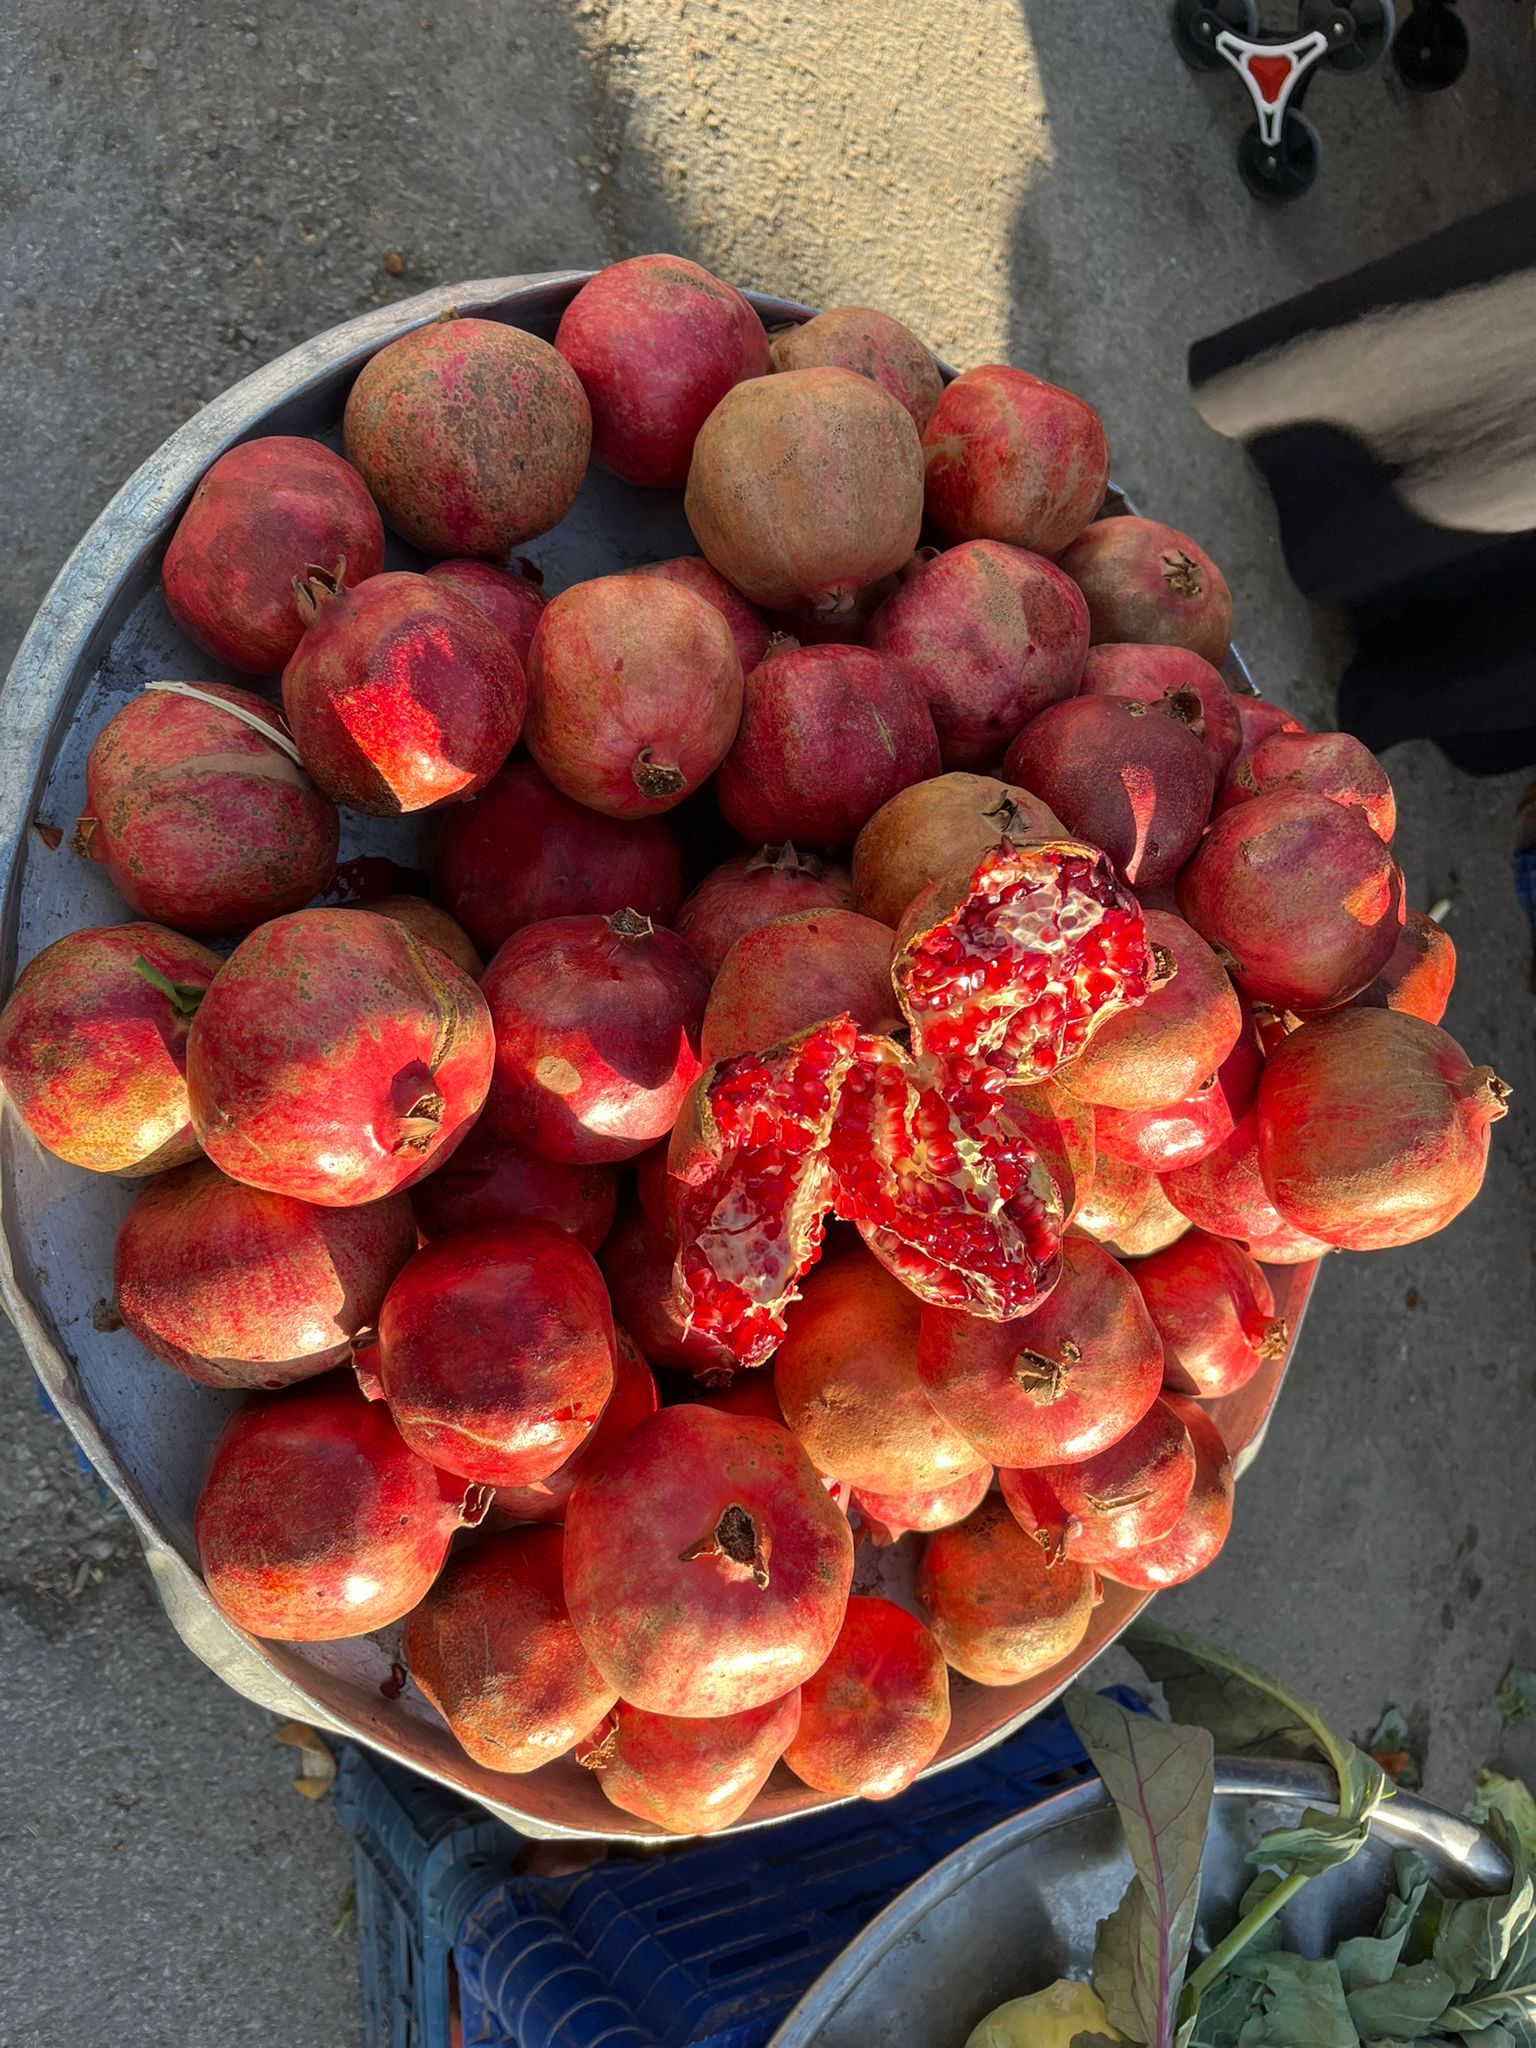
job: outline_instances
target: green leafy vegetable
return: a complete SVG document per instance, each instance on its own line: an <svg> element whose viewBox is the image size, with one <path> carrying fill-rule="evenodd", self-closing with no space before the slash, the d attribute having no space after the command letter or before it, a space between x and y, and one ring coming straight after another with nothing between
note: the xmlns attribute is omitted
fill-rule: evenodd
<svg viewBox="0 0 1536 2048"><path fill-rule="evenodd" d="M1513 1875L1510 1889L1504 1894L1449 1903L1443 1908L1433 1950L1434 1959L1449 1974L1459 1997L1471 1997L1485 1987L1512 1988L1499 1982L1517 1952L1523 1963L1527 1940L1536 1924L1536 1891L1520 1843L1497 1811L1490 1813L1488 1828L1510 1861Z"/></svg>
<svg viewBox="0 0 1536 2048"><path fill-rule="evenodd" d="M1418 1789L1422 1783L1422 1764L1405 1718L1395 1705L1388 1705L1374 1729L1361 1745L1401 1789Z"/></svg>
<svg viewBox="0 0 1536 2048"><path fill-rule="evenodd" d="M1512 1727L1522 1723L1536 1708L1536 1670L1510 1665L1496 1689L1495 1700L1505 1727Z"/></svg>
<svg viewBox="0 0 1536 2048"><path fill-rule="evenodd" d="M1067 1714L1117 1808L1136 1874L1121 1904L1099 1927L1093 1978L1112 2025L1152 2048L1174 2048L1174 2021L1192 1936L1213 1785L1213 1748L1208 1732L1131 1714L1111 1700L1077 1690L1067 1698Z"/></svg>
<svg viewBox="0 0 1536 2048"><path fill-rule="evenodd" d="M1359 2033L1368 2039L1419 2041L1436 2028L1456 1989L1448 1973L1432 1960L1400 1967L1382 1984L1367 1986L1348 1994L1348 2010Z"/></svg>
<svg viewBox="0 0 1536 2048"><path fill-rule="evenodd" d="M1299 1825L1270 1831L1248 1854L1247 1861L1286 1875L1299 1874L1311 1878L1352 1859L1364 1847L1370 1831L1370 1814L1379 1800L1372 1800L1365 1813L1353 1819L1307 1807Z"/></svg>
<svg viewBox="0 0 1536 2048"><path fill-rule="evenodd" d="M1478 1770L1474 1795L1463 1809L1464 1817L1480 1825L1486 1824L1493 1813L1499 1812L1518 1841L1527 1862L1536 1866L1536 1799L1522 1779L1508 1777L1486 1767Z"/></svg>
<svg viewBox="0 0 1536 2048"><path fill-rule="evenodd" d="M1536 2048L1536 1985L1514 1991L1495 1992L1447 2009L1441 2016L1441 2025L1471 2037L1482 2047L1485 2029L1499 2028L1507 2035L1512 2048Z"/></svg>
<svg viewBox="0 0 1536 2048"><path fill-rule="evenodd" d="M1258 1989L1254 2009L1237 2038L1237 2048L1359 2048L1359 2035L1350 2015L1336 1963L1327 1958L1312 1960L1284 1952L1260 1956L1244 1955L1234 1966L1234 1973L1252 1981Z"/></svg>

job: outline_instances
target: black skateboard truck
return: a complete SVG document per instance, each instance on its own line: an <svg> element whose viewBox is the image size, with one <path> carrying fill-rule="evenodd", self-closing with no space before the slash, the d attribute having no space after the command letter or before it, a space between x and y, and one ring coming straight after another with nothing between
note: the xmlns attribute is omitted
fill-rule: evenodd
<svg viewBox="0 0 1536 2048"><path fill-rule="evenodd" d="M1296 32L1289 38L1260 31L1255 0L1175 0L1171 22L1176 49L1190 68L1214 72L1228 66L1242 82L1257 117L1239 140L1237 158L1240 175L1253 196L1271 204L1300 197L1314 183L1321 158L1321 140L1300 105L1320 65L1341 72L1360 71L1375 63L1393 40L1394 16L1391 0L1301 0Z"/></svg>

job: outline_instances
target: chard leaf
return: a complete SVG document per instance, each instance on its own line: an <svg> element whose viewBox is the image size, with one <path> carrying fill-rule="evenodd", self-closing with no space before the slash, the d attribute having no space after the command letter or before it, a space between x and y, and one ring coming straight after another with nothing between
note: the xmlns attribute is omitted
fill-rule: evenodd
<svg viewBox="0 0 1536 2048"><path fill-rule="evenodd" d="M1509 1727L1520 1725L1536 1708L1536 1670L1511 1665L1506 1671L1496 1690L1495 1698L1504 1726Z"/></svg>
<svg viewBox="0 0 1536 2048"><path fill-rule="evenodd" d="M1536 1921L1536 1890L1519 1840L1496 1809L1489 1814L1488 1828L1510 1861L1513 1875L1510 1888L1505 1894L1445 1903L1434 1942L1433 1957L1452 1977L1456 1994L1468 1997L1499 1980L1514 1952L1524 1947Z"/></svg>
<svg viewBox="0 0 1536 2048"><path fill-rule="evenodd" d="M1067 1695L1067 1714L1116 1807L1136 1871L1135 1880L1117 1910L1099 1926L1093 1979L1113 2027L1152 2048L1174 2048L1174 2019L1192 1935L1213 1785L1213 1750L1208 1732L1131 1714L1111 1700L1080 1690Z"/></svg>
<svg viewBox="0 0 1536 2048"><path fill-rule="evenodd" d="M1485 1766L1477 1772L1475 1795L1463 1809L1464 1817L1479 1824L1486 1824L1492 1812L1499 1812L1518 1841L1527 1862L1536 1865L1536 1799L1522 1779L1505 1776Z"/></svg>
<svg viewBox="0 0 1536 2048"><path fill-rule="evenodd" d="M1254 1981L1260 1991L1256 2006L1239 2033L1237 2048L1359 2048L1359 2034L1351 2019L1336 1964L1330 1959L1311 1960L1283 1952L1260 1956L1242 1955L1233 1966L1233 1973Z"/></svg>
<svg viewBox="0 0 1536 2048"><path fill-rule="evenodd" d="M1443 2013L1456 1991L1450 1976L1433 1960L1396 1969L1385 1983L1369 1985L1348 1994L1348 2009L1359 2031L1366 2038L1417 2042L1441 2029Z"/></svg>

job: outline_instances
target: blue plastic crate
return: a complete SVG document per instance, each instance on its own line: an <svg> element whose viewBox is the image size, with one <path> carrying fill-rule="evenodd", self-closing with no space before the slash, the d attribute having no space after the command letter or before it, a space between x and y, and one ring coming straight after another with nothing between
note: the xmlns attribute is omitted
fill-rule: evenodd
<svg viewBox="0 0 1536 2048"><path fill-rule="evenodd" d="M841 1808L756 1833L685 1848L648 1859L614 1859L568 1880L513 1877L492 1885L468 1910L455 1945L464 2048L758 2048L815 1977L872 1917L940 1858L988 1827L1091 1774L1087 1760L1059 1707L970 1764L936 1776L888 1802ZM1110 1695L1144 1711L1139 1695L1118 1687Z"/></svg>

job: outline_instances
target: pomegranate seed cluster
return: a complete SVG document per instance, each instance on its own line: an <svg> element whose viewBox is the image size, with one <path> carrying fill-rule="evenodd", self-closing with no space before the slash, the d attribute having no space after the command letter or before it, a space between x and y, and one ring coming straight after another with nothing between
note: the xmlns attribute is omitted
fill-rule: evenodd
<svg viewBox="0 0 1536 2048"><path fill-rule="evenodd" d="M1107 513L1108 440L1085 400L1007 364L947 376L900 322L849 306L770 336L743 295L680 257L618 262L574 289L552 344L497 319L445 317L381 347L346 400L340 454L299 436L258 437L213 463L170 536L161 587L185 660L116 712L92 745L72 858L96 861L123 901L122 921L65 934L26 963L0 1018L0 1083L30 1139L76 1169L135 1181L115 1245L114 1297L143 1369L244 1396L212 1452L195 1523L209 1597L255 1637L322 1643L400 1627L410 1684L390 1715L440 1718L477 1768L513 1776L587 1768L591 1831L697 1832L832 1797L880 1797L1060 1688L1147 1596L1208 1566L1231 1526L1234 1469L1284 1371L1295 1278L1326 1252L1408 1244L1449 1223L1476 1195L1507 1089L1441 1029L1456 957L1440 926L1405 905L1390 784L1368 751L1227 683L1232 593L1197 542L1147 517ZM659 538L685 514L699 551L545 588L540 545L575 505L593 460ZM401 821L433 827L427 876Z"/></svg>

